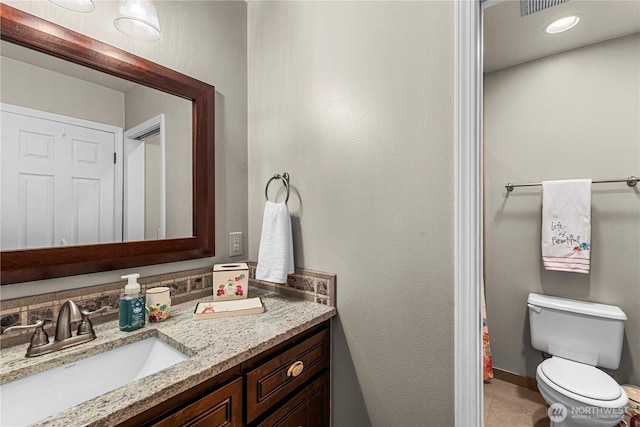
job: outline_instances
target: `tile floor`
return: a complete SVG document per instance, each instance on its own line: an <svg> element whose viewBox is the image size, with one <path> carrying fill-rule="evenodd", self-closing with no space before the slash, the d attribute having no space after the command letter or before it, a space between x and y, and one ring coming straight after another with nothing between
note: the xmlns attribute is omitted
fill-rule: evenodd
<svg viewBox="0 0 640 427"><path fill-rule="evenodd" d="M508 382L492 379L490 383L484 383L484 423L485 427L549 427L549 422L546 404L540 394L524 387L518 386Z"/></svg>

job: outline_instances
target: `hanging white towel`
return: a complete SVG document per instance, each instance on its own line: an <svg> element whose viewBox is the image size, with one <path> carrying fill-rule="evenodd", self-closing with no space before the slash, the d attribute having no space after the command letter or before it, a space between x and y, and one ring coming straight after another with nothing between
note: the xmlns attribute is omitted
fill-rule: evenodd
<svg viewBox="0 0 640 427"><path fill-rule="evenodd" d="M263 223L256 272L256 279L277 283L286 283L288 274L294 273L295 269L294 264L292 231L290 214L286 202L276 203L267 200L264 210Z"/></svg>
<svg viewBox="0 0 640 427"><path fill-rule="evenodd" d="M591 179L582 180L542 181L542 256L545 269L552 270L584 273L588 275L590 268L591 238Z"/></svg>

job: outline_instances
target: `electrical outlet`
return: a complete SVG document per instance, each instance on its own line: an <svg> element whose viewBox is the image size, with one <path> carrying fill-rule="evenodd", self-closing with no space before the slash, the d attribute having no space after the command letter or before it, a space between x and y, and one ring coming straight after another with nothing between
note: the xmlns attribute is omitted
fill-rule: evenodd
<svg viewBox="0 0 640 427"><path fill-rule="evenodd" d="M239 256L243 255L243 232L230 232L229 235L229 256Z"/></svg>

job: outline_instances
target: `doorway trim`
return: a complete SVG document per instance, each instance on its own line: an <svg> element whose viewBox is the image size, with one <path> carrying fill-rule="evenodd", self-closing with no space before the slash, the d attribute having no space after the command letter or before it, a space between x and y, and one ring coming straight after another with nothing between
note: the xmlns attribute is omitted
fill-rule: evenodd
<svg viewBox="0 0 640 427"><path fill-rule="evenodd" d="M454 335L454 358L455 426L482 426L483 420L482 334L481 291L482 267L482 152L481 145L482 57L482 27L481 0L456 0L454 8L455 44L454 112L455 166L455 231L454 238L455 244Z"/></svg>
<svg viewBox="0 0 640 427"><path fill-rule="evenodd" d="M151 136L159 135L160 143L160 173L161 177L160 188L160 222L156 238L161 239L166 237L166 169L165 136L165 114L161 113L129 129L124 132L124 168L123 241L145 240L145 140Z"/></svg>

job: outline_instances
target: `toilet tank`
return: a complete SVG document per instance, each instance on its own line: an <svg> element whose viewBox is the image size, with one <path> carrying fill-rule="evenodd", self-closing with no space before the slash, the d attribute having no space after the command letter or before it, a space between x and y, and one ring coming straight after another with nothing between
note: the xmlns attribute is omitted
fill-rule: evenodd
<svg viewBox="0 0 640 427"><path fill-rule="evenodd" d="M618 369L620 361L624 331L624 322L627 318L625 314L619 307L608 305L562 298L531 293L528 297L528 306L531 340L534 348L552 355L595 366L613 369Z"/></svg>

